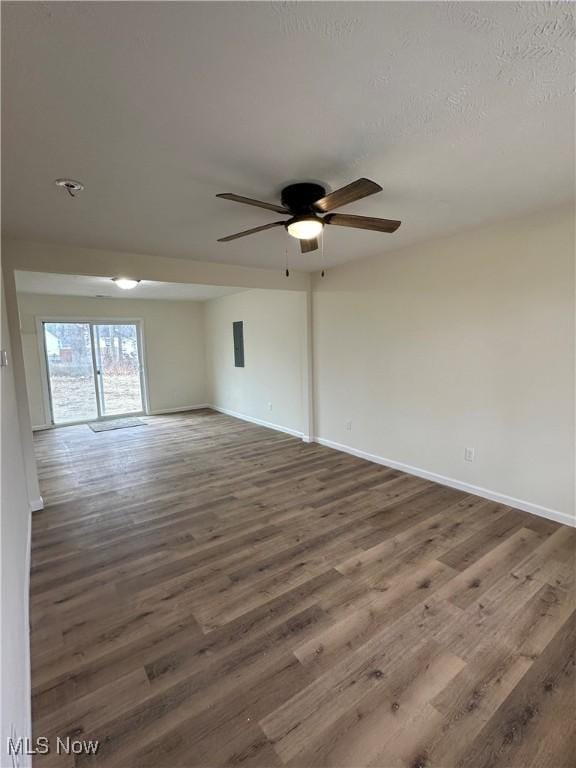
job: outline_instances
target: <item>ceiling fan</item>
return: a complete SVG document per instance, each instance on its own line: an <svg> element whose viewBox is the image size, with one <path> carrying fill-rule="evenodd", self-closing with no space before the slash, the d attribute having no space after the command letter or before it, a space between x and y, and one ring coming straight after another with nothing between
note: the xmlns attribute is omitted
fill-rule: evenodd
<svg viewBox="0 0 576 768"><path fill-rule="evenodd" d="M318 235L322 232L324 225L335 225L391 233L397 230L402 222L393 220L355 215L331 213L334 209L381 191L382 187L369 179L361 178L333 192L326 194L326 190L322 185L314 183L296 183L285 187L281 193L281 204L260 201L230 193L217 194L217 197L262 208L290 216L287 221L277 221L221 238L217 242L226 242L262 231L278 227L285 227L289 234L299 239L302 253L313 251L318 248Z"/></svg>

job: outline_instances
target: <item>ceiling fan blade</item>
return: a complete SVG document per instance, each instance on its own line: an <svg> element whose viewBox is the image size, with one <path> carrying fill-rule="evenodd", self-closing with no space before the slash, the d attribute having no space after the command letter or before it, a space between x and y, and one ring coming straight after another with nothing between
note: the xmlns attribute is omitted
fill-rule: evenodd
<svg viewBox="0 0 576 768"><path fill-rule="evenodd" d="M317 238L316 238L306 240L302 239L300 241L301 252L304 253L310 252L318 249L319 245Z"/></svg>
<svg viewBox="0 0 576 768"><path fill-rule="evenodd" d="M218 242L227 242L232 240L250 235L258 232L270 229L281 226L285 226L283 221L276 221L268 224L253 228L228 236L218 239Z"/></svg>
<svg viewBox="0 0 576 768"><path fill-rule="evenodd" d="M341 226L391 233L395 232L402 223L396 220L390 220L379 218L356 215L338 214L328 214L324 219L324 223Z"/></svg>
<svg viewBox="0 0 576 768"><path fill-rule="evenodd" d="M313 207L320 212L328 212L337 208L378 192L382 190L382 187L376 183L366 178L361 178L327 195L314 203Z"/></svg>
<svg viewBox="0 0 576 768"><path fill-rule="evenodd" d="M260 201L230 193L223 193L221 194L217 194L216 197L262 208L280 213L290 214L290 211L278 204L277 204Z"/></svg>

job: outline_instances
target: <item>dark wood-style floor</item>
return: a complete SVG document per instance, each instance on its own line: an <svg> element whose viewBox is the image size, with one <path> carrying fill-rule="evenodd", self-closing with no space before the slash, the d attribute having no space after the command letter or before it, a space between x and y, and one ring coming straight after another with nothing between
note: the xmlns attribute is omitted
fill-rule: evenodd
<svg viewBox="0 0 576 768"><path fill-rule="evenodd" d="M322 766L404 768L560 768L574 764L576 741L574 730L576 609L574 575L576 530L207 410L174 416L147 418L147 426L95 434L85 425L38 433L35 440L46 510L34 516L31 584L32 618L33 714L35 735L100 739L97 757L36 757L35 766L114 766L118 768L176 768L180 766Z"/></svg>

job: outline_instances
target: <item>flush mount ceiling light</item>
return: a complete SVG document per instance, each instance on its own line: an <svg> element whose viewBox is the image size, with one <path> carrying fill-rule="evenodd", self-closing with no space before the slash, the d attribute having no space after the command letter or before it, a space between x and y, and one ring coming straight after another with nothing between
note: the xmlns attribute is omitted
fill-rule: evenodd
<svg viewBox="0 0 576 768"><path fill-rule="evenodd" d="M120 288L124 290L129 290L135 288L140 282L140 280L131 279L129 278L119 277L117 278L113 278L113 282Z"/></svg>
<svg viewBox="0 0 576 768"><path fill-rule="evenodd" d="M323 223L321 219L315 216L308 216L304 217L295 217L286 224L286 228L289 234L294 237L301 240L310 240L316 238L321 232L323 228Z"/></svg>
<svg viewBox="0 0 576 768"><path fill-rule="evenodd" d="M62 188L66 189L70 196L73 197L78 193L84 190L84 186L81 182L74 180L65 178L55 179L55 185Z"/></svg>

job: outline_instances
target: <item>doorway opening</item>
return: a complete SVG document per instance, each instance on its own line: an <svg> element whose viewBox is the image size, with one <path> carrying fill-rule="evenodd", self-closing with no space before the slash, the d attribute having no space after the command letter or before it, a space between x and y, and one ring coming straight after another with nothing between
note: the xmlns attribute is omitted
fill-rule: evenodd
<svg viewBox="0 0 576 768"><path fill-rule="evenodd" d="M50 411L52 424L57 425L99 420L112 417L142 414L144 410L144 397L141 331L138 321L104 322L84 321L80 322L43 320L41 338L43 343Z"/></svg>

